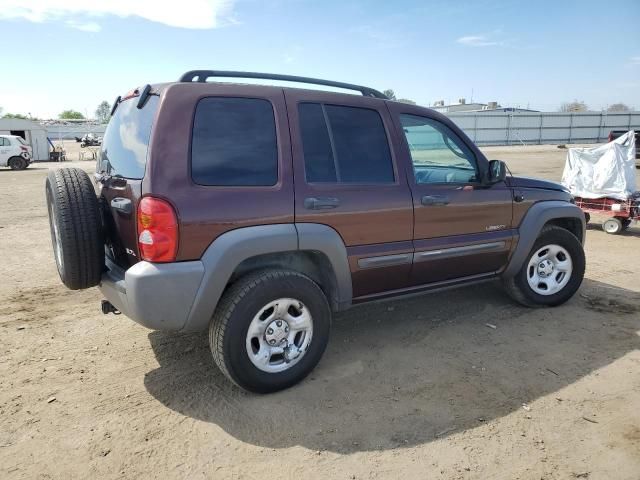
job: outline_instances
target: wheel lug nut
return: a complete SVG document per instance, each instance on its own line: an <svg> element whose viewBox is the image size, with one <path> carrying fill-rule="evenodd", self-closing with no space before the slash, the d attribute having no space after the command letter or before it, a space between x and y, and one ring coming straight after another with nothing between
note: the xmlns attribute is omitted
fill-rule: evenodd
<svg viewBox="0 0 640 480"><path fill-rule="evenodd" d="M270 341L269 339L269 344L272 345L273 345L277 342L273 339L271 339Z"/></svg>
<svg viewBox="0 0 640 480"><path fill-rule="evenodd" d="M287 327L284 328L285 333L287 333L289 330L289 328Z"/></svg>
<svg viewBox="0 0 640 480"><path fill-rule="evenodd" d="M267 331L267 333L271 335L274 332L272 328L268 328Z"/></svg>
<svg viewBox="0 0 640 480"><path fill-rule="evenodd" d="M276 320L276 325L279 327L283 326L282 325L282 321L278 320L277 322Z"/></svg>

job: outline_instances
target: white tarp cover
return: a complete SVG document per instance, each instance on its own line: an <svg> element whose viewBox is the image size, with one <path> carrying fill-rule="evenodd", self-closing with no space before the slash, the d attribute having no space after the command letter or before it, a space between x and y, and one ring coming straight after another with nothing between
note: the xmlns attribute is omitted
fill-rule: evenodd
<svg viewBox="0 0 640 480"><path fill-rule="evenodd" d="M568 188L572 195L585 198L600 198L607 197L624 200L630 197L636 190L635 156L636 152L634 131L630 131L613 141L601 146L592 148L569 148L561 183Z"/></svg>

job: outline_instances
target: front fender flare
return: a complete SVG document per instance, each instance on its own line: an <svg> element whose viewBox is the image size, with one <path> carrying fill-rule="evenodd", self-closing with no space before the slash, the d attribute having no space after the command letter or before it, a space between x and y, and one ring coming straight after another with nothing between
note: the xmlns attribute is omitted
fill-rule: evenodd
<svg viewBox="0 0 640 480"><path fill-rule="evenodd" d="M536 203L530 207L518 228L519 236L518 242L507 266L502 275L508 278L515 276L518 272L527 258L536 240L543 228L549 221L569 218L579 220L582 226L582 242L584 242L586 226L584 214L580 208L573 204L563 201L550 200Z"/></svg>

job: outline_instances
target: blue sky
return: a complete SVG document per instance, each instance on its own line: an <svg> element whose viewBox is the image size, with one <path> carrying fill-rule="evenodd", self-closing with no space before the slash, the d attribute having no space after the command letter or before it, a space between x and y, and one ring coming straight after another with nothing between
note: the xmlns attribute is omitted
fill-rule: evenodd
<svg viewBox="0 0 640 480"><path fill-rule="evenodd" d="M3 49L0 80L0 105L5 112L29 113L41 117L53 117L70 107L92 116L99 101L109 100L141 84L176 80L186 69L205 68L259 71L312 76L368 85L380 89L393 88L399 97L410 98L425 106L439 100L454 102L461 97L482 102L497 101L504 105L556 110L561 102L579 98L596 111L618 101L640 108L640 0L621 0L608 4L601 1L426 1L182 0L175 2L120 0L93 2L82 0L0 0L0 29L3 38L12 40Z"/></svg>

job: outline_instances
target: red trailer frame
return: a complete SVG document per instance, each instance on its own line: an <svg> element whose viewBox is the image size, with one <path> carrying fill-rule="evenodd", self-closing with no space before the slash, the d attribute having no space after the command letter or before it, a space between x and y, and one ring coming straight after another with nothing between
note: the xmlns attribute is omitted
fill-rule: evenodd
<svg viewBox="0 0 640 480"><path fill-rule="evenodd" d="M602 198L591 199L580 197L575 197L575 204L583 210L587 223L590 221L590 212L609 217L603 224L603 228L607 233L616 234L624 230L630 225L631 221L636 221L640 220L640 192L636 192L632 196L625 200L620 200L608 197Z"/></svg>

